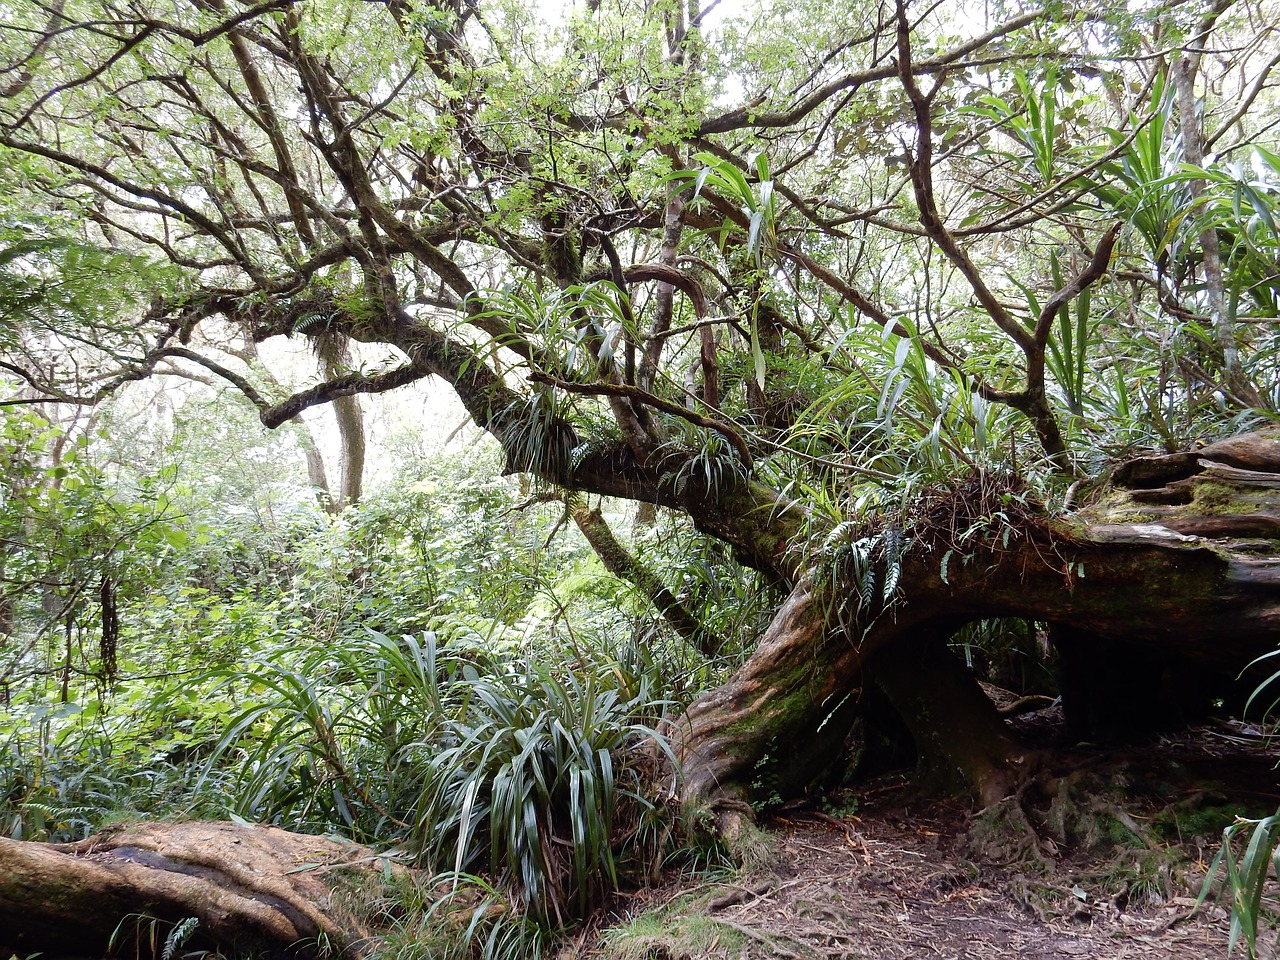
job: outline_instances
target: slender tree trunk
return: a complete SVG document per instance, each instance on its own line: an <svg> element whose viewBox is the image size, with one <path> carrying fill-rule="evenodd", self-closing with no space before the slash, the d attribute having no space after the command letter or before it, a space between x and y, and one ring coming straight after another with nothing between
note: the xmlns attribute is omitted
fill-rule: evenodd
<svg viewBox="0 0 1280 960"><path fill-rule="evenodd" d="M651 390L656 378L666 333L670 328L674 312L674 287L671 283L659 281L657 285L655 317L651 328L649 341L642 354L636 385L646 390ZM684 207L682 195L685 187L673 182L668 187L667 201L664 210L664 227L658 262L675 267L680 237L682 232Z"/></svg>
<svg viewBox="0 0 1280 960"><path fill-rule="evenodd" d="M358 503L362 498L366 448L366 440L363 409L358 395L337 398L333 403L341 444L341 486L338 510Z"/></svg>
<svg viewBox="0 0 1280 960"><path fill-rule="evenodd" d="M302 451L310 485L322 509L330 513L336 512L340 507L339 499L332 488L323 458L310 425L301 413L290 418L294 435ZM257 370L264 381L278 394L284 391L278 380L261 359L257 344L247 337L243 348L232 353Z"/></svg>
<svg viewBox="0 0 1280 960"><path fill-rule="evenodd" d="M1266 405L1241 368L1234 324L1227 300L1220 247L1216 228L1211 224L1200 233L1204 290L1209 308L1211 326L1223 357L1223 378L1228 389L1239 403L1247 406L1262 407ZM1200 167L1204 161L1204 132L1195 88L1202 53L1197 49L1184 51L1177 60L1172 71L1177 100L1184 159L1190 164ZM1222 7L1215 7L1214 12L1193 41L1199 49L1206 41L1213 22ZM1193 202L1198 204L1205 190L1203 179L1194 178L1189 181Z"/></svg>
<svg viewBox="0 0 1280 960"><path fill-rule="evenodd" d="M645 596L677 634L706 657L714 657L724 645L724 640L700 622L670 590L653 571L638 561L617 539L598 509L590 509L581 496L571 495L565 499L571 515L606 569L615 576L631 584Z"/></svg>
<svg viewBox="0 0 1280 960"><path fill-rule="evenodd" d="M647 501L640 501L636 503L633 524L633 533L653 527L657 521L657 509L655 504Z"/></svg>
<svg viewBox="0 0 1280 960"><path fill-rule="evenodd" d="M303 453L309 482L322 508L331 513L335 509L336 503L329 481L323 457L315 441L309 426L299 414L292 419L294 434Z"/></svg>

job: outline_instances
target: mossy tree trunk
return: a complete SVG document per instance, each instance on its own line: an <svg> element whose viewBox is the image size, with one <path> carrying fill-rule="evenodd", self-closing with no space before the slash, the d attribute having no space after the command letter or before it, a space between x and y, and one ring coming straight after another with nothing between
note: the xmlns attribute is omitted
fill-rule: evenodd
<svg viewBox="0 0 1280 960"><path fill-rule="evenodd" d="M988 804L1011 791L1029 766L1027 752L1005 728L969 674L945 654L944 637L962 623L997 617L1021 617L1050 623L1067 669L1064 701L1081 734L1122 735L1143 719L1159 723L1188 719L1226 690L1247 662L1274 649L1280 636L1280 551L1277 491L1280 487L1280 440L1251 435L1186 454L1126 464L1073 515L1050 519L1024 496L979 480L923 506L898 566L898 591L888 608L835 627L834 604L812 585L831 581L817 572L801 578L750 658L726 684L692 703L676 735L684 764L684 794L690 803L733 809L745 802L795 796L850 752L845 741L863 686L878 679L907 724L931 776L962 784L975 799Z"/></svg>

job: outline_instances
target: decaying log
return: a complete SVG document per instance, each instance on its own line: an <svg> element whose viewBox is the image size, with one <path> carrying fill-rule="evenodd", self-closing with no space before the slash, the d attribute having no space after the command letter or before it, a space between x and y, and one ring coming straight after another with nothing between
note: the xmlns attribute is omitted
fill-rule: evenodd
<svg viewBox="0 0 1280 960"><path fill-rule="evenodd" d="M147 956L150 944L163 944L169 932L182 924L195 925L185 945L251 955L306 957L323 955L360 958L374 945L370 932L352 910L350 896L335 896L335 887L368 888L371 900L388 877L403 871L365 847L326 838L296 834L273 827L198 821L181 823L135 823L109 829L77 843L53 844L0 840L0 954L107 956L109 943L114 953Z"/></svg>

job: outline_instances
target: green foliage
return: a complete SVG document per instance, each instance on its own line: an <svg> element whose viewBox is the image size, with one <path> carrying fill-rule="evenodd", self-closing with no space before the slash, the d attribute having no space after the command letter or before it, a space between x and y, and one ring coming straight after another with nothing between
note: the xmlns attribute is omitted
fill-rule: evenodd
<svg viewBox="0 0 1280 960"><path fill-rule="evenodd" d="M669 696L682 700L691 699L699 691L720 682L745 657L774 614L780 596L777 584L762 576L745 575L726 544L696 533L671 516L664 516L637 544L637 556L653 568L668 571L666 580L697 620L718 636L730 641L714 663L690 652L686 644L667 635L648 615L632 626L633 642L615 648L621 658L629 653L641 663L652 663L657 676L663 676Z"/></svg>
<svg viewBox="0 0 1280 960"><path fill-rule="evenodd" d="M992 153L1026 168L1025 178L1017 181L1022 190L1033 194L1053 185L1063 173L1062 167L1078 161L1084 151L1065 136L1064 120L1077 118L1079 106L1071 97L1071 83L1059 68L1051 66L1038 77L1022 69L1013 71L1012 78L1014 88L1007 97L986 93L978 95L973 103L962 108L961 114L983 118L1015 142L1017 150L991 149ZM969 223L977 222L991 210L986 205L967 219Z"/></svg>
<svg viewBox="0 0 1280 960"><path fill-rule="evenodd" d="M1265 914L1263 897L1265 889L1273 877L1280 873L1280 809L1274 815L1257 819L1239 818L1223 830L1221 846L1209 868L1200 896L1201 903L1205 900L1221 874L1221 888L1229 902L1231 914L1230 951L1242 936L1250 957L1257 957L1259 925ZM1246 710L1280 679L1280 672L1276 672L1261 682L1250 696ZM1257 659L1249 667L1262 664L1280 654L1277 650ZM1271 702L1263 712L1264 717L1275 715L1279 699Z"/></svg>
<svg viewBox="0 0 1280 960"><path fill-rule="evenodd" d="M432 886L419 893L418 902L410 907L382 940L377 956L386 960L537 960L546 954L552 941L551 933L527 914L517 909L508 896L481 877L447 874L436 878Z"/></svg>
<svg viewBox="0 0 1280 960"><path fill-rule="evenodd" d="M1149 261L1163 265L1179 255L1178 244L1182 236L1176 232L1190 201L1190 191L1185 183L1171 177L1178 166L1167 148L1172 139L1174 95L1164 76L1158 75L1153 84L1146 111L1130 118L1129 130L1114 129L1107 131L1119 156L1103 165L1100 172L1106 176L1090 183L1091 191L1110 209L1121 213L1144 243Z"/></svg>
<svg viewBox="0 0 1280 960"><path fill-rule="evenodd" d="M293 657L276 648L244 668L216 672L212 698L241 700L207 759L206 776L235 778L234 813L252 820L282 822L296 829L337 829L366 843L398 838L434 869L459 874L483 868L546 928L583 916L600 895L619 883L621 869L646 869L649 859L662 853L661 811L648 796L648 779L666 746L646 722L658 719L663 705L652 697L653 677L636 674L609 657L577 662L498 657L458 631L442 646L433 634L395 639L370 631L361 641L343 640Z"/></svg>
<svg viewBox="0 0 1280 960"><path fill-rule="evenodd" d="M547 930L582 915L604 892L659 863L666 844L665 809L649 795L649 776L670 758L651 727L665 709L657 691L672 687L666 655L688 656L678 643L600 640L638 630L636 619L597 617L594 625L564 622L565 605L598 603L599 574L580 561L581 543L544 541L552 511L512 511L519 487L489 474L486 459L434 462L422 480L375 495L335 520L310 509L271 529L258 528L251 517L217 517L195 497L186 504L205 513L207 521L174 552L165 537L129 539L130 562L145 567L156 557L170 557L141 594L121 594L121 680L104 699L57 705L26 684L0 719L0 814L6 834L29 839L77 839L115 818L164 815L237 816L318 831L334 830L368 843L402 842L442 870L495 868L489 878L505 891L467 927L488 956L513 956L544 942ZM365 625L438 629L396 639ZM178 664L209 665L213 670L176 672ZM465 816L449 802L471 796ZM527 815L538 824L531 836L521 833Z"/></svg>
<svg viewBox="0 0 1280 960"><path fill-rule="evenodd" d="M1232 951L1242 936L1250 957L1257 957L1259 921L1264 917L1263 894L1269 875L1280 869L1280 810L1274 815L1257 820L1239 819L1223 831L1222 846L1210 866L1199 900L1203 902L1221 873L1223 890L1229 902L1231 913L1231 927L1228 951Z"/></svg>
<svg viewBox="0 0 1280 960"><path fill-rule="evenodd" d="M614 670L557 674L529 663L516 671L468 663L460 674L466 702L443 732L444 746L427 761L425 782L415 820L416 844L429 864L461 874L482 865L511 888L535 918L549 926L585 914L604 892L619 884L618 828L626 830L625 861L659 856L661 835L654 821L659 809L647 798L643 769L655 761L654 747L665 749L661 737L641 720L657 718L659 707L645 682L638 684Z"/></svg>
<svg viewBox="0 0 1280 960"><path fill-rule="evenodd" d="M201 714L168 697L158 711L150 690L141 689L118 698L116 711L108 712L100 700L61 704L35 702L0 713L0 834L14 839L62 842L82 839L108 823L145 816L217 816L230 798L228 779L220 770L197 786L198 769L189 762L191 751L204 739L212 736L221 715L220 706L212 703Z"/></svg>
<svg viewBox="0 0 1280 960"><path fill-rule="evenodd" d="M719 496L732 491L747 479L747 471L736 449L723 434L717 431L701 429L680 418L664 417L665 435L671 437L658 449L658 454L678 464L677 469L664 471L660 478L660 483L670 488L677 498L684 496L690 482L696 480L698 486L705 487L712 496Z"/></svg>
<svg viewBox="0 0 1280 960"><path fill-rule="evenodd" d="M882 611L888 608L895 598L901 572L901 562L908 545L908 536L900 529L888 524L881 532L871 535L859 535L865 527L865 521L843 521L835 526L821 546L819 553L819 568L826 573L826 582L822 585L828 597L833 599L837 621L854 634L865 633Z"/></svg>
<svg viewBox="0 0 1280 960"><path fill-rule="evenodd" d="M182 946L196 933L199 923L198 917L190 917L175 923L168 923L144 914L137 914L123 917L108 940L107 949L109 953L120 954L129 951L166 960L172 960Z"/></svg>
<svg viewBox="0 0 1280 960"><path fill-rule="evenodd" d="M636 343L641 339L628 296L610 280L599 280L547 291L532 283L518 282L486 295L485 308L477 316L497 319L510 325L512 342L531 339L548 351L547 355L563 362L563 369L541 371L545 373L570 372L587 381L595 379L601 371L613 368L623 339Z"/></svg>
<svg viewBox="0 0 1280 960"><path fill-rule="evenodd" d="M853 370L839 384L817 397L798 419L788 437L788 447L822 459L822 466L848 464L847 471L904 486L950 477L981 464L999 460L1008 449L1018 423L1008 410L977 396L961 372L941 368L926 355L909 317L895 320L909 332L902 337L889 326L879 330L851 316L839 343Z"/></svg>
<svg viewBox="0 0 1280 960"><path fill-rule="evenodd" d="M954 634L949 645L956 651L976 677L1020 694L1037 694L1056 695L1058 691L1055 663L1048 648L1044 624L1016 618L997 618L968 623Z"/></svg>
<svg viewBox="0 0 1280 960"><path fill-rule="evenodd" d="M211 379L175 346L244 369L275 338L347 336L366 349L349 376L410 362L457 387L473 420L500 440L452 458L384 463L388 485L336 519L321 512L248 405L232 408L212 389L132 391L88 426L4 410L0 441L0 680L4 827L11 835L69 838L119 814L217 810L410 847L458 882L433 922L479 901L460 928L490 956L539 950L548 929L583 912L661 846L661 809L645 789L662 701L713 684L758 637L779 587L670 516L635 536L635 552L730 649L713 663L689 653L635 596L604 577L549 497L557 483L686 504L741 492L748 470L724 435L644 405L645 390L680 403L719 364L719 411L751 448L754 482L770 484L807 516L808 556L851 627L893 605L907 537L930 536L942 577L1039 529L1031 491L1057 484L1012 397L1045 366L1049 403L1084 471L1136 446L1177 446L1236 428L1278 406L1280 373L1277 292L1280 161L1267 135L1273 89L1228 124L1241 140L1195 168L1179 161L1180 116L1168 83L1129 53L1174 49L1198 28L1196 4L1088 20L1050 16L967 43L945 8L921 9L910 30L934 122L917 124L887 58L895 26L868 6L801 3L685 21L675 5L586 4L547 32L534 5L374 5L343 1L248 11L229 25L214 4L132 10L69 8L56 31L20 4L0 45L8 71L0 153L0 359L42 402L164 370ZM1042 357L993 323L993 299L1029 331L1049 297L1078 277L1107 222L1128 224L1107 274L1056 311ZM1256 392L1227 396L1223 339L1208 316L1203 237L1221 243L1230 328ZM655 257L701 287L708 310L689 323L687 299L624 277ZM992 658L1024 655L1035 628L983 623L959 639ZM622 405L557 389L545 379L635 388L630 419L607 420ZM937 129L930 184L912 183L915 133ZM1220 107L1225 71L1203 79L1205 119ZM946 224L921 223L921 198L932 191ZM926 495L914 527L902 505Z"/></svg>
<svg viewBox="0 0 1280 960"><path fill-rule="evenodd" d="M1259 319L1280 317L1280 210L1280 155L1261 145L1254 144L1248 162L1224 161L1204 167L1182 164L1169 178L1172 187L1198 181L1205 185L1204 192L1183 211L1181 229L1191 236L1198 236L1208 230L1215 231L1224 250L1224 273L1231 300L1232 321L1249 313Z"/></svg>
<svg viewBox="0 0 1280 960"><path fill-rule="evenodd" d="M692 161L703 165L699 171L685 170L673 172L668 179L677 182L693 181L692 201L697 201L704 188L711 187L725 199L737 205L749 224L745 248L758 270L777 258L777 227L778 207L766 155L761 152L754 153L747 163L752 169L745 173L732 161L708 152L699 152L692 157ZM720 246L724 248L725 236L720 232ZM753 354L759 356L758 342L753 348Z"/></svg>
<svg viewBox="0 0 1280 960"><path fill-rule="evenodd" d="M2 651L0 683L26 683L33 678L58 679L62 701L82 693L85 679L99 686L111 683L119 673L120 607L149 590L156 581L156 566L189 545L190 536L174 513L164 490L168 477L153 478L128 495L119 492L89 454L90 435L54 425L35 412L0 411L0 463L5 467L0 486L0 535L0 629L21 639Z"/></svg>
<svg viewBox="0 0 1280 960"><path fill-rule="evenodd" d="M93 391L104 376L116 372L119 356L147 348L132 319L154 297L177 291L179 271L146 256L84 240L81 223L67 214L40 216L38 211L18 209L20 193L8 193L0 199L0 351L50 378L49 383L74 395L79 390ZM72 359L66 346L71 342L85 349ZM5 167L6 152L0 149L0 171Z"/></svg>

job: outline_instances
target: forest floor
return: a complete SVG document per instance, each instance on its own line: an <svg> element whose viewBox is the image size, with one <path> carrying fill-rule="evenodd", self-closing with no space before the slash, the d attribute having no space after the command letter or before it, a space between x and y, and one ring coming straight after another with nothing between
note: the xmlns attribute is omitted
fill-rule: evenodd
<svg viewBox="0 0 1280 960"><path fill-rule="evenodd" d="M1110 783L1116 788L1092 808L1121 818L1088 846L1078 834L1073 842L1057 843L1041 828L1038 858L1003 864L973 852L973 812L958 804L921 801L912 794L904 777L887 777L845 800L845 810L799 806L766 819L755 865L727 872L719 883L704 874L676 878L630 896L567 947L562 956L649 960L802 958L812 960L935 958L942 960L1067 960L1071 958L1206 960L1228 957L1228 913L1213 901L1194 909L1207 866L1217 852L1221 828L1240 810L1254 816L1274 812L1280 801L1275 743L1251 736L1242 726L1221 724L1100 757L1094 747L1088 761L1089 784ZM1280 940L1273 926L1261 934L1262 956L1280 955ZM1031 813L1040 828L1051 822L1051 813ZM1069 751L1058 756L1064 765L1074 762ZM1113 801L1123 795L1123 811Z"/></svg>

